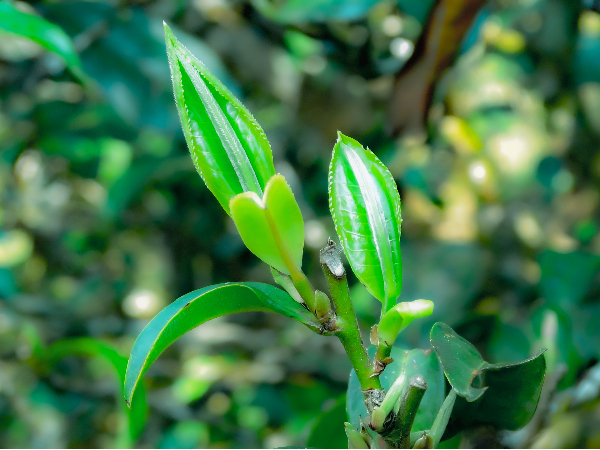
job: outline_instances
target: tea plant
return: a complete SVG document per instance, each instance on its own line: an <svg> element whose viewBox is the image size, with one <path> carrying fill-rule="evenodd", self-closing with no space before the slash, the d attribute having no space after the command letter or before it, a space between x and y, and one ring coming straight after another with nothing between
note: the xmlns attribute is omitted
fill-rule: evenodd
<svg viewBox="0 0 600 450"><path fill-rule="evenodd" d="M244 243L250 251L271 267L274 280L282 289L267 284L250 282L217 284L186 294L161 311L143 330L133 346L125 378L126 401L130 405L145 371L171 343L188 331L209 320L223 315L249 311L273 311L299 321L313 332L338 338L343 345L353 368L348 384L346 432L350 448L433 448L467 427L484 423L513 431L527 424L535 412L542 387L546 366L543 354L515 364L494 364L484 361L476 348L444 323L435 323L430 332L431 349L402 350L393 346L398 335L414 320L432 314L434 303L428 300L397 303L402 283L402 266L400 240L401 204L395 181L388 170L374 154L355 140L340 133L334 147L329 173L329 205L341 246L330 240L320 254L320 261L330 294L316 290L302 270L304 227L301 211L285 178L275 172L270 145L263 130L250 113L214 75L182 45L165 24L166 42L176 101L184 133L194 164L206 184L235 224ZM374 349L370 355L364 345L349 292L345 269L340 256L342 249L359 280L382 305L380 322L371 329L370 339Z"/></svg>

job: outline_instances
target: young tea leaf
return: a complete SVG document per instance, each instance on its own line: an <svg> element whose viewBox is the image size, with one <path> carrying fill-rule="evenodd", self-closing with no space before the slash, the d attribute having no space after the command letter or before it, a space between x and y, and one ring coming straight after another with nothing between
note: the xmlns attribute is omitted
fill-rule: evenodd
<svg viewBox="0 0 600 450"><path fill-rule="evenodd" d="M295 301L285 292L265 283L228 283L210 286L184 295L168 306L155 316L139 335L133 346L127 367L125 379L125 399L131 404L132 397L143 374L165 349L186 332L209 320L224 315L252 311L269 311L276 312L300 321L315 331L318 327L313 316L302 305Z"/></svg>
<svg viewBox="0 0 600 450"><path fill-rule="evenodd" d="M262 197L266 183L275 173L270 145L262 129L251 114L233 94L195 57L175 38L169 27L165 24L166 47L170 65L176 103L185 137L195 166L208 187L228 214L230 214L229 203L234 196L244 192L253 192Z"/></svg>
<svg viewBox="0 0 600 450"><path fill-rule="evenodd" d="M362 147L357 141L340 133L334 149L329 172L329 203L338 236L354 272L371 294L384 303L384 312L390 309L395 303L401 289L402 275L400 242L401 210L400 197L394 180L389 171L371 151Z"/></svg>
<svg viewBox="0 0 600 450"><path fill-rule="evenodd" d="M429 316L433 312L434 304L428 300L419 299L411 302L403 302L396 305L383 315L377 327L378 336L384 345L391 346L397 338L398 334L408 326L415 319Z"/></svg>
<svg viewBox="0 0 600 450"><path fill-rule="evenodd" d="M279 174L272 177L265 189L265 193L262 199L253 192L247 192L234 197L230 203L231 215L246 247L262 260L282 273L294 276L301 268L304 240L304 225L301 212L292 192L284 177Z"/></svg>

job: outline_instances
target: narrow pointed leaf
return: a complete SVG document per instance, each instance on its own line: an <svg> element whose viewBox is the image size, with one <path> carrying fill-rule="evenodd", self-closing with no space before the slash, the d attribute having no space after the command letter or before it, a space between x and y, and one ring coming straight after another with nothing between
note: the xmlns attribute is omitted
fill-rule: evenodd
<svg viewBox="0 0 600 450"><path fill-rule="evenodd" d="M469 426L477 424L487 424L510 430L515 430L527 424L535 412L545 377L546 365L543 350L536 356L521 362L509 364L494 364L484 361L473 345L458 335L446 324L436 322L431 331L431 342L440 360L447 378L454 389L462 398L457 399L444 439ZM472 386L477 382L477 387Z"/></svg>
<svg viewBox="0 0 600 450"><path fill-rule="evenodd" d="M284 177L279 174L271 178L266 187L263 200L253 192L248 192L240 194L232 199L230 205L231 214L242 239L249 250L262 260L282 273L289 275L301 268L304 240L304 226L301 212L292 192Z"/></svg>
<svg viewBox="0 0 600 450"><path fill-rule="evenodd" d="M56 54L63 58L66 64L74 75L82 81L87 81L88 79L84 72L78 55L73 45L71 38L58 26L42 18L32 14L28 14L18 10L10 2L4 1L0 1L0 31L8 32L31 40L37 43L47 50Z"/></svg>
<svg viewBox="0 0 600 450"><path fill-rule="evenodd" d="M194 164L208 187L229 215L229 202L235 195L245 192L253 192L262 197L263 191L267 182L275 173L270 145L262 129L251 114L233 94L196 58L176 39L165 23L165 36L173 83L175 98L184 133Z"/></svg>
<svg viewBox="0 0 600 450"><path fill-rule="evenodd" d="M329 172L329 203L338 236L354 272L371 294L384 303L387 309L394 305L401 289L402 275L400 241L401 211L400 199L395 182L389 171L371 151L362 147L360 143L340 133L334 149Z"/></svg>
<svg viewBox="0 0 600 450"><path fill-rule="evenodd" d="M301 305L295 301L285 292L275 287L261 283L227 283L210 286L184 295L168 306L155 316L139 335L133 346L129 360L125 380L125 394L127 402L131 402L134 393L143 374L165 349L177 339L188 331L209 320L224 315L252 311L269 311L276 312L300 321L312 329L318 329L311 314Z"/></svg>

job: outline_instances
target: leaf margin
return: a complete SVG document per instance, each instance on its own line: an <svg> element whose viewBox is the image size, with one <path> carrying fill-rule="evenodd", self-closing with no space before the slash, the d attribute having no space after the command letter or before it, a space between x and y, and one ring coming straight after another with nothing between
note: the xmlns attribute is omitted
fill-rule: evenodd
<svg viewBox="0 0 600 450"><path fill-rule="evenodd" d="M374 153L354 139L344 135L338 131L338 138L334 147L329 169L328 178L329 207L339 239L354 272L361 282L371 294L383 303L385 312L394 306L400 294L402 285L402 263L400 243L402 218L401 217L401 200L395 181L389 170ZM367 243L375 247L381 273L381 286L376 283L368 283L358 267L358 263L352 254L348 242L355 239L350 239L341 223L343 218L337 211L336 205L339 201L336 194L336 171L339 161L344 150L349 150L349 154L354 161L354 167L349 168L357 179L362 177L365 189L359 189L364 201L360 204L367 213L366 222L373 238L373 242ZM383 210L378 198L374 198L371 191L373 187L381 189L388 203L387 211L393 223L398 225L394 229L390 229L382 223L385 219ZM364 159L379 170L375 173L381 178L375 181L365 164ZM394 238L395 242L391 242L390 235ZM343 171L343 162L340 166ZM352 161L348 162L352 167Z"/></svg>
<svg viewBox="0 0 600 450"><path fill-rule="evenodd" d="M212 285L189 293L180 297L157 314L146 326L139 335L133 345L127 365L124 386L126 403L130 406L133 397L144 373L160 355L163 351L180 337L192 329L214 318L229 314L254 311L277 312L300 321L310 329L319 332L319 327L314 318L307 310L284 291L268 284L252 282L237 282ZM212 296L225 293L219 291L229 289L233 287L247 289L256 297L250 301L240 303L239 299L231 301L228 311L226 302L221 298L217 307L221 309L200 319L196 318L187 329L175 331L169 327L175 319L186 319L178 313L194 311L197 306L196 302L207 295L212 294L204 300L214 300ZM156 335L151 342L147 352L142 352L141 359L135 352L142 346L149 346L144 341L147 334L151 336ZM169 336L159 345L163 348L156 349L163 334L170 332Z"/></svg>

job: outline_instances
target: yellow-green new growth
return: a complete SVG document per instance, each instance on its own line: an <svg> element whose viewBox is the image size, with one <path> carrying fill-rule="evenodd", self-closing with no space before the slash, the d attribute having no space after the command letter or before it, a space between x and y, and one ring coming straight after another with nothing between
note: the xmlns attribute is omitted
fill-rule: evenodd
<svg viewBox="0 0 600 450"><path fill-rule="evenodd" d="M404 302L400 303L384 314L378 326L377 331L380 342L387 346L392 346L398 334L410 324L414 319L429 316L433 311L434 305L432 301L419 299L411 302Z"/></svg>
<svg viewBox="0 0 600 450"><path fill-rule="evenodd" d="M233 197L230 202L231 215L243 241L250 251L263 261L282 273L290 276L294 282L305 277L301 270L304 239L304 226L301 212L292 192L284 177L279 174L272 177L265 187L264 197L260 197L254 192L246 192Z"/></svg>

